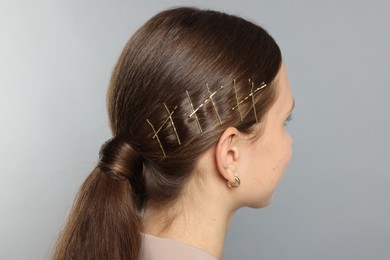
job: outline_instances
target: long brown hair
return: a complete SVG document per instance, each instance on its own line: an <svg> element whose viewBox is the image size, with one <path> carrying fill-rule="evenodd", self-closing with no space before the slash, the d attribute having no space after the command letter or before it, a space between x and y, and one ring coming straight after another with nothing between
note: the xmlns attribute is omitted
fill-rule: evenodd
<svg viewBox="0 0 390 260"><path fill-rule="evenodd" d="M153 17L132 36L125 47L114 69L107 95L108 111L113 137L101 149L99 163L83 184L76 199L67 223L58 240L53 259L138 259L141 242L142 220L139 213L146 207L156 205L163 206L173 202L180 196L182 188L191 175L199 156L215 144L225 129L232 126L245 133L251 132L275 100L276 92L273 81L281 65L281 53L273 38L262 28L241 18L216 11L187 8L177 8L161 12ZM263 83L266 87L256 89Z"/></svg>

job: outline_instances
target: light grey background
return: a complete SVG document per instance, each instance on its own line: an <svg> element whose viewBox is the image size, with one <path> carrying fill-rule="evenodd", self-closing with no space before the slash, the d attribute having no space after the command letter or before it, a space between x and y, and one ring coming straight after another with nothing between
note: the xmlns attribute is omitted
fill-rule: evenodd
<svg viewBox="0 0 390 260"><path fill-rule="evenodd" d="M265 26L277 40L283 52L296 102L294 118L289 127L294 138L294 158L270 206L262 210L242 209L237 213L227 237L223 259L324 259L390 259L390 253L390 119L389 90L390 72L390 0L332 1L287 0L269 1L68 1L2 1L0 8L0 259L48 259L49 253L81 182L96 163L99 147L110 136L105 109L105 92L113 66L123 46L132 33L150 17L162 9L177 5L192 5L217 9L242 16Z"/></svg>

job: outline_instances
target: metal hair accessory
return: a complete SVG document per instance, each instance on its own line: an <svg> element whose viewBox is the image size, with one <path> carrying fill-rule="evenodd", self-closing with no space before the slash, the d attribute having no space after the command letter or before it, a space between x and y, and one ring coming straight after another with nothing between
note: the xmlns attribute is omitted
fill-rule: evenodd
<svg viewBox="0 0 390 260"><path fill-rule="evenodd" d="M216 105L213 98L217 92L224 88L224 86L220 86L218 89L213 92L211 92L208 84L206 82L205 86L207 90L208 96L196 109L194 106L188 91L186 91L187 96L192 109L192 111L188 116L188 118L195 117L201 135L203 132L197 113L200 109L206 105L211 102L213 107L220 126L223 124ZM263 82L255 90L255 83L250 79L248 80L250 88L249 94L241 100L238 99L238 93L236 87L236 79L234 79L232 88L233 88L235 94L236 104L231 110L238 110L240 117L240 121L243 121L243 117L242 113L240 109L240 105L242 104L250 98L251 98L253 111L257 124L258 122L257 113L255 105L255 101L254 97L256 93L267 86L267 84ZM165 103L163 103L165 109L168 115L168 116L157 130L156 130L154 126L149 119L146 119L147 123L152 127L153 133L152 139L156 139L159 145L164 157L166 157L166 153L164 149L160 139L158 135L162 128L166 125L169 120L176 136L179 145L181 145L181 141L175 126L172 116L177 108L177 104L171 112ZM240 181L237 176L236 184L240 185Z"/></svg>
<svg viewBox="0 0 390 260"><path fill-rule="evenodd" d="M205 85L207 89L208 93L208 98L201 104L195 109L192 110L194 111L187 117L190 118L194 115L196 116L198 123L199 123L198 119L196 115L196 112L205 105L211 101L212 104L220 125L222 125L222 122L220 117L218 113L218 111L214 102L213 97L218 91L224 88L224 86L221 86L214 92L212 94L207 83ZM193 108L193 105L189 96L188 91L186 91L190 101L192 108Z"/></svg>
<svg viewBox="0 0 390 260"><path fill-rule="evenodd" d="M173 114L177 108L177 106L175 106L173 110L170 112L166 104L165 103L163 104L169 116L166 119L156 132L155 128L148 118L147 121L152 128L154 134L152 137L152 139L156 138L158 142L164 156L165 158L166 154L165 151L163 147L159 138L158 134L161 130L164 125L170 120L171 124L173 128L178 141L179 145L181 144L180 138L179 137L174 123L172 117Z"/></svg>
<svg viewBox="0 0 390 260"><path fill-rule="evenodd" d="M240 115L241 121L243 120L241 112L239 108L239 106L243 103L249 98L251 97L252 102L252 106L254 114L256 121L257 124L258 122L257 113L255 105L254 95L260 90L266 87L267 85L266 83L262 82L259 87L254 90L254 82L249 79L249 84L251 88L251 90L248 96L247 96L243 99L240 101L238 101L236 88L235 87L235 81L234 79L233 86L236 95L236 99L237 105L232 108L232 110L238 109L237 110L239 111Z"/></svg>

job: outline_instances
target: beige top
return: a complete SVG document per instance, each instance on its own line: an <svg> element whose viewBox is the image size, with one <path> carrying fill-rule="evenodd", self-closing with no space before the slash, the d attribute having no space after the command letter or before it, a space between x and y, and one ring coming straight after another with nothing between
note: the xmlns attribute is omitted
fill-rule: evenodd
<svg viewBox="0 0 390 260"><path fill-rule="evenodd" d="M201 249L170 239L162 238L147 234L141 234L142 240L142 245L141 252L139 260L197 260L217 260L217 258L211 254Z"/></svg>

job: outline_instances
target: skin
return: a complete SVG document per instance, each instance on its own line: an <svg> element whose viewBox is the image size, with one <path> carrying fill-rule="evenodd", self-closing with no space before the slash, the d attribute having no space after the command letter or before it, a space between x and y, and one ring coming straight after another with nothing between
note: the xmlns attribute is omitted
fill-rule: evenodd
<svg viewBox="0 0 390 260"><path fill-rule="evenodd" d="M180 199L169 210L148 208L145 212L144 219L144 232L154 235L182 242L204 250L220 259L223 249L224 239L232 217L237 209L246 206L259 208L268 205L272 199L272 195L284 173L292 153L292 140L285 126L286 121L289 117L294 107L294 102L288 81L286 68L283 64L276 77L277 99L265 116L259 127L260 133L259 137L253 140L250 136L242 134L234 126L226 129L215 146L209 149L200 159L193 178L188 182ZM235 189L228 186L227 182L234 184L236 175L241 181L240 187ZM171 212L174 219L171 225L167 225L167 212Z"/></svg>
<svg viewBox="0 0 390 260"><path fill-rule="evenodd" d="M286 122L291 114L294 106L294 102L288 82L286 69L283 65L277 78L279 89L278 97L274 104L264 118L265 126L261 132L261 136L254 142L244 142L243 146L240 150L240 160L236 162L239 170L236 174L241 179L242 187L241 202L239 206L248 206L257 208L267 206L271 201L272 195L285 171L292 154L292 139L286 128Z"/></svg>

